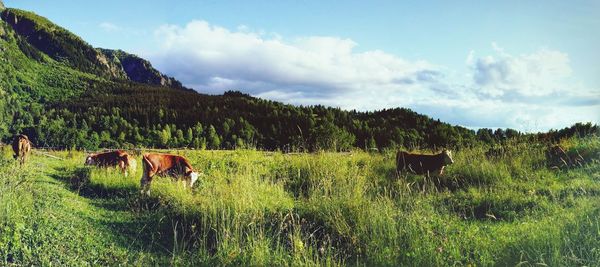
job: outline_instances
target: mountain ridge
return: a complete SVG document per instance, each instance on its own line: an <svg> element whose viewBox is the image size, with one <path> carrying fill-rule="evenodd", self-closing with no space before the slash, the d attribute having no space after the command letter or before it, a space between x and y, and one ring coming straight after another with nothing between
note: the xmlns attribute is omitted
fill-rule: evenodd
<svg viewBox="0 0 600 267"><path fill-rule="evenodd" d="M23 38L31 45L53 59L83 72L94 74L107 79L126 80L181 89L187 89L178 81L161 73L152 67L151 63L135 55L119 50L113 50L101 48L95 48L73 33L32 12L10 8L6 8L2 13L2 19L7 23Z"/></svg>
<svg viewBox="0 0 600 267"><path fill-rule="evenodd" d="M34 143L43 146L86 149L135 147L182 147L218 149L253 148L271 150L313 151L318 150L346 151L354 148L377 149L402 147L407 148L434 148L458 146L480 141L489 143L520 136L518 130L475 131L459 126L454 126L404 108L399 108L365 112L349 111L319 105L309 106L296 106L253 97L239 91L229 91L221 95L208 95L186 88L178 81L159 72L147 60L120 50L95 48L71 32L32 12L8 8L0 13L0 101L0 139L7 143L15 133L26 133Z"/></svg>
<svg viewBox="0 0 600 267"><path fill-rule="evenodd" d="M122 69L130 80L141 83L175 88L180 89L193 90L183 86L181 82L172 77L166 75L155 69L149 61L133 54L128 53L120 49L114 50L102 48L98 48L105 56L115 62L119 63Z"/></svg>
<svg viewBox="0 0 600 267"><path fill-rule="evenodd" d="M22 38L26 39L28 43L40 51L57 61L62 62L71 67L81 71L97 75L106 78L111 78L122 79L126 77L125 73L113 62L108 60L105 55L101 53L79 37L67 30L32 12L17 9L7 8L2 13L2 20L9 24L16 33Z"/></svg>

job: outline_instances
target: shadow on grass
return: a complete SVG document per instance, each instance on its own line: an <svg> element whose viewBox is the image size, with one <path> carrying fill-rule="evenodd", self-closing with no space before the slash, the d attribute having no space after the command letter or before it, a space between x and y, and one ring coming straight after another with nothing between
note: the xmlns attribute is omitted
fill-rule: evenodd
<svg viewBox="0 0 600 267"><path fill-rule="evenodd" d="M112 188L90 182L92 169L88 167L68 168L60 167L55 169L56 173L49 176L63 183L68 189L89 200L90 204L98 210L99 216L91 216L87 218L92 224L98 226L122 247L139 252L149 252L165 259L171 259L175 253L187 253L193 249L197 249L198 238L207 238L213 242L213 246L216 241L214 235L201 237L198 232L192 233L187 230L198 224L197 219L177 213L169 209L161 200L159 196L149 196L141 195L138 186L124 186Z"/></svg>
<svg viewBox="0 0 600 267"><path fill-rule="evenodd" d="M104 198L125 197L129 197L139 193L138 189L134 186L114 187L106 187L102 185L91 183L90 179L92 170L90 167L80 167L73 169L62 167L56 168L57 173L49 175L55 179L63 182L72 191L76 192L80 195L89 198Z"/></svg>

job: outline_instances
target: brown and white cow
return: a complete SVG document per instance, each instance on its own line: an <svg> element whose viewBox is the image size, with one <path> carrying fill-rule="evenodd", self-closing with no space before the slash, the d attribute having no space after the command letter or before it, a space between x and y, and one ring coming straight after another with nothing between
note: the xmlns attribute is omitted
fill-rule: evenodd
<svg viewBox="0 0 600 267"><path fill-rule="evenodd" d="M452 156L451 151L444 149L441 153L432 155L418 154L414 154L402 151L397 152L396 161L397 172L400 173L403 171L409 171L413 173L420 174L427 174L425 175L433 174L442 175L444 167L454 163Z"/></svg>
<svg viewBox="0 0 600 267"><path fill-rule="evenodd" d="M155 175L166 176L171 176L177 178L183 177L191 188L198 178L198 173L194 171L192 166L186 158L182 156L165 154L145 153L142 160L143 166L143 175L141 179L141 193L150 194L150 186L152 179Z"/></svg>
<svg viewBox="0 0 600 267"><path fill-rule="evenodd" d="M21 165L25 163L28 157L31 150L31 143L26 135L22 134L18 134L20 135L16 135L13 141L12 146L14 153L14 159L18 160Z"/></svg>
<svg viewBox="0 0 600 267"><path fill-rule="evenodd" d="M87 156L85 163L85 165L94 165L100 167L117 167L122 170L127 177L127 171L130 170L135 173L136 166L136 162L134 158L126 152L122 150L116 150L114 151L98 153L93 153Z"/></svg>

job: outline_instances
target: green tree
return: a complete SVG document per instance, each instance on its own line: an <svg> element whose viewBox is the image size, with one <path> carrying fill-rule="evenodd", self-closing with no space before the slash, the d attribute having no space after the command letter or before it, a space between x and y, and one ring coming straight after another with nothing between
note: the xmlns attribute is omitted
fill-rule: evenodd
<svg viewBox="0 0 600 267"><path fill-rule="evenodd" d="M176 146L185 146L188 144L185 144L185 140L183 132L181 129L178 129L176 132Z"/></svg>
<svg viewBox="0 0 600 267"><path fill-rule="evenodd" d="M161 148L162 147L167 147L167 143L168 145L171 138L171 133L169 129L169 128L168 124L160 133L159 140Z"/></svg>
<svg viewBox="0 0 600 267"><path fill-rule="evenodd" d="M207 147L210 149L219 149L221 144L221 139L217 133L215 127L212 125L210 125L208 129L207 140Z"/></svg>
<svg viewBox="0 0 600 267"><path fill-rule="evenodd" d="M192 128L188 128L186 132L185 139L185 144L186 146L191 145L193 140L194 136Z"/></svg>
<svg viewBox="0 0 600 267"><path fill-rule="evenodd" d="M350 149L353 145L355 141L355 136L344 129L340 128L331 122L329 121L324 121L319 125L311 131L311 139L314 151L315 150L342 151L346 151Z"/></svg>

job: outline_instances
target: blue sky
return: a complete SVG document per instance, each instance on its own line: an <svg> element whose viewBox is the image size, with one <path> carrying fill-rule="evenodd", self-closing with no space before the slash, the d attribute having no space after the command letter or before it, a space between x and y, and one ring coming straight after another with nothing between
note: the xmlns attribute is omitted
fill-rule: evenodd
<svg viewBox="0 0 600 267"><path fill-rule="evenodd" d="M469 127L510 127L525 131L533 131L564 127L578 121L600 122L600 33L600 1L404 1L292 1L64 1L4 0L7 6L34 11L79 35L94 46L122 49L150 59L157 68L201 92L216 93L231 89L244 91L256 96L297 104L323 104L350 109L369 110L401 106L410 108L435 118Z"/></svg>

